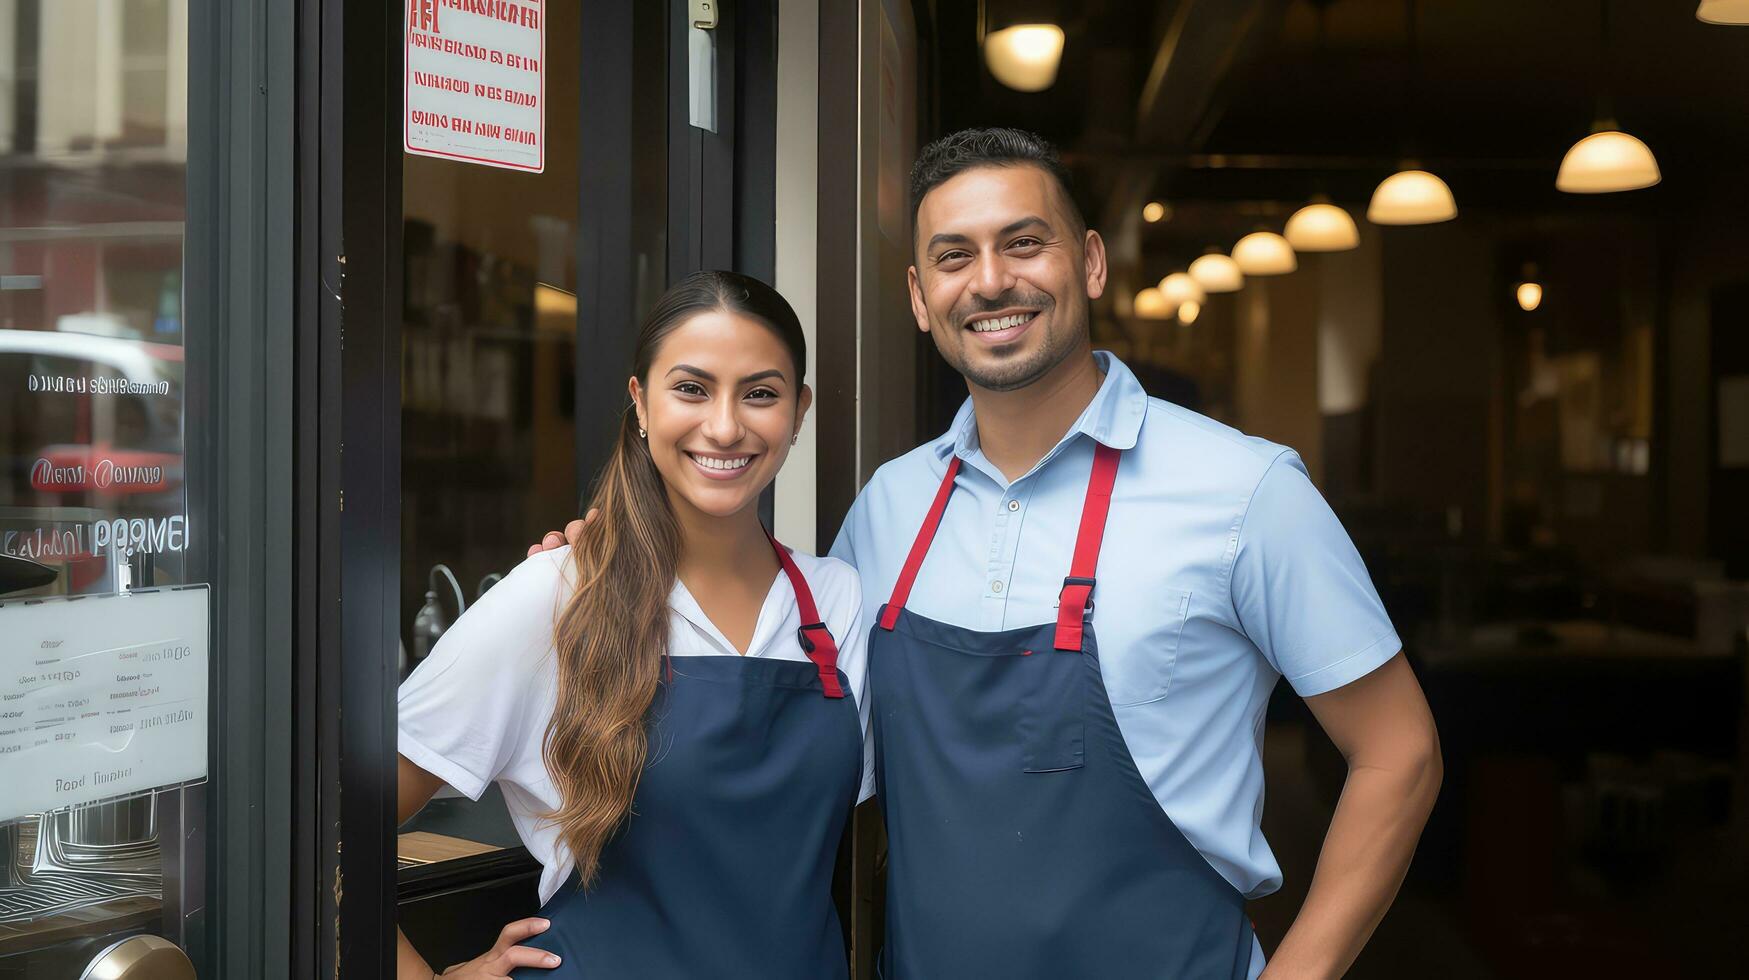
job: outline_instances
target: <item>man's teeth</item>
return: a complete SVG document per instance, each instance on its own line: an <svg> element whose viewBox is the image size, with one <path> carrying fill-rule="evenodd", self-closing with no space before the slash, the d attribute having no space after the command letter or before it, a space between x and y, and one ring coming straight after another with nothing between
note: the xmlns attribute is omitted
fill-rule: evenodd
<svg viewBox="0 0 1749 980"><path fill-rule="evenodd" d="M991 332L1018 326L1030 320L1036 314L1030 313L1026 313L972 322L971 328L976 332Z"/></svg>
<svg viewBox="0 0 1749 980"><path fill-rule="evenodd" d="M750 461L752 457L748 456L727 459L688 454L695 460L707 468L719 470L735 470L745 467Z"/></svg>

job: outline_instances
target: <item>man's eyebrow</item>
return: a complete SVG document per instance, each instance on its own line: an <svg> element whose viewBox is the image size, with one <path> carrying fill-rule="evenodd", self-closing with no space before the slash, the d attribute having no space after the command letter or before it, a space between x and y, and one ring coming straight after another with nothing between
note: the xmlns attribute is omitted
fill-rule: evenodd
<svg viewBox="0 0 1749 980"><path fill-rule="evenodd" d="M971 241L967 236L959 234L938 233L931 238L926 247L926 251L932 251L936 246L944 244L966 244Z"/></svg>
<svg viewBox="0 0 1749 980"><path fill-rule="evenodd" d="M1046 231L1051 231L1050 223L1043 218L1035 215L1027 215L1005 226L997 232L997 236L1005 238L1022 230L1036 226ZM945 244L968 244L971 240L967 235L953 233L937 233L929 241L924 251L933 251L937 246Z"/></svg>

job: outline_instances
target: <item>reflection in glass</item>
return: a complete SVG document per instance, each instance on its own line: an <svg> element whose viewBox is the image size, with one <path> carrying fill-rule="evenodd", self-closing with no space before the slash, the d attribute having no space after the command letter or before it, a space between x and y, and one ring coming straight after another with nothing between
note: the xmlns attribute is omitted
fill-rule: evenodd
<svg viewBox="0 0 1749 980"><path fill-rule="evenodd" d="M187 143L187 1L7 0L0 2L0 507L0 554L35 561L52 573L50 582L6 596L82 595L185 582L189 536L183 448L184 344L182 281ZM0 961L31 976L76 975L90 944L121 930L145 928L180 939L187 917L198 911L198 881L179 884L180 847L160 847L160 841L193 834L191 790L38 814L0 827Z"/></svg>

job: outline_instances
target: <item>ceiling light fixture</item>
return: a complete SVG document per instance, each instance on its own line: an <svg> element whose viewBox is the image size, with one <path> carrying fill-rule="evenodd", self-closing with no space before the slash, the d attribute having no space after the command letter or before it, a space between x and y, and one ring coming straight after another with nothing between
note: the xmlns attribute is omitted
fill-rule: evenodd
<svg viewBox="0 0 1749 980"><path fill-rule="evenodd" d="M1201 302L1191 300L1179 305L1177 312L1177 319L1181 324L1188 325L1194 323L1201 311Z"/></svg>
<svg viewBox="0 0 1749 980"><path fill-rule="evenodd" d="M1749 25L1749 0L1701 0L1696 12L1697 19L1706 23L1717 25Z"/></svg>
<svg viewBox="0 0 1749 980"><path fill-rule="evenodd" d="M1241 289L1244 283L1244 275L1238 263L1232 258L1214 249L1191 262L1187 274L1208 293L1220 293L1233 292Z"/></svg>
<svg viewBox="0 0 1749 980"><path fill-rule="evenodd" d="M1170 211L1162 201L1151 201L1143 206L1143 220L1150 224L1159 222L1168 218Z"/></svg>
<svg viewBox="0 0 1749 980"><path fill-rule="evenodd" d="M1524 279L1515 287L1515 297L1521 309L1527 312L1536 310L1543 299L1543 287L1537 280L1537 273L1536 266L1532 263L1526 263L1523 270Z"/></svg>
<svg viewBox="0 0 1749 980"><path fill-rule="evenodd" d="M1020 24L990 32L984 37L984 52L986 63L992 75L1005 86L1020 92L1038 92L1050 88L1055 82L1065 42L1064 31L1056 24Z"/></svg>
<svg viewBox="0 0 1749 980"><path fill-rule="evenodd" d="M1201 302L1207 297L1204 288L1188 274L1183 272L1174 272L1163 278L1159 284L1159 290L1174 308L1190 301Z"/></svg>
<svg viewBox="0 0 1749 980"><path fill-rule="evenodd" d="M1561 162L1555 182L1558 190L1569 193L1612 193L1644 188L1660 183L1661 173L1652 152L1644 142L1620 130L1610 115L1611 98L1608 68L1610 59L1611 39L1608 1L1600 0L1596 91L1597 105L1591 132L1568 149Z"/></svg>
<svg viewBox="0 0 1749 980"><path fill-rule="evenodd" d="M1626 191L1652 186L1660 182L1661 174L1653 153L1642 140L1613 128L1613 122L1601 122L1602 129L1576 142L1563 157L1556 178L1556 189L1570 193L1604 193Z"/></svg>
<svg viewBox="0 0 1749 980"><path fill-rule="evenodd" d="M1359 242L1358 229L1353 219L1345 209L1315 197L1312 202L1301 208L1288 219L1284 229L1284 237L1297 252L1333 252L1356 248Z"/></svg>
<svg viewBox="0 0 1749 980"><path fill-rule="evenodd" d="M1410 225L1435 223L1453 219L1457 213L1455 200L1448 186L1436 175L1420 169L1404 169L1388 177L1375 189L1366 214L1369 221L1384 225Z"/></svg>
<svg viewBox="0 0 1749 980"><path fill-rule="evenodd" d="M1138 292L1134 300L1133 311L1135 316L1140 319L1157 320L1169 319L1173 314L1173 306L1166 298L1160 289L1153 287L1147 287Z"/></svg>
<svg viewBox="0 0 1749 980"><path fill-rule="evenodd" d="M1389 225L1409 225L1435 223L1455 218L1457 212L1455 200L1449 187L1437 176L1405 160L1398 172L1388 177L1377 186L1367 209L1367 219L1375 223ZM1419 65L1416 8L1414 0L1406 1L1406 116L1412 120L1418 118Z"/></svg>
<svg viewBox="0 0 1749 980"><path fill-rule="evenodd" d="M1291 273L1297 269L1297 259L1290 243L1279 234L1260 230L1247 235L1238 241L1232 251L1232 257L1244 274L1250 276L1270 276Z"/></svg>

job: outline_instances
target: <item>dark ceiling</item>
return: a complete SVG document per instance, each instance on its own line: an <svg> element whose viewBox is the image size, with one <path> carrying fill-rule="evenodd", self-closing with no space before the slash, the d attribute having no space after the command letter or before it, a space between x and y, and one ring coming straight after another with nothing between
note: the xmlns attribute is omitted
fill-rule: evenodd
<svg viewBox="0 0 1749 980"><path fill-rule="evenodd" d="M1150 196L1170 200L1184 217L1241 224L1291 209L1316 190L1362 207L1373 186L1408 155L1444 176L1465 208L1653 211L1694 206L1726 189L1743 204L1749 136L1749 27L1716 27L1695 20L1693 0L1615 0L1607 5L1609 44L1603 44L1602 5L1592 0L1423 0L1414 7L1416 44L1411 48L1405 0L1061 0L1054 9L1068 36L1057 85L1033 96L1005 89L984 69L977 45L978 3L973 0L934 0L927 15L933 116L939 132L975 125L1017 125L1056 141L1076 171L1077 193L1091 220L1105 226L1134 213ZM1558 194L1552 184L1564 149L1588 131L1602 95L1623 128L1645 140L1657 155L1666 181L1648 191L1590 197ZM1148 235L1210 237L1209 228L1193 227L1149 229ZM988 0L991 15L1001 16L1003 0Z"/></svg>

